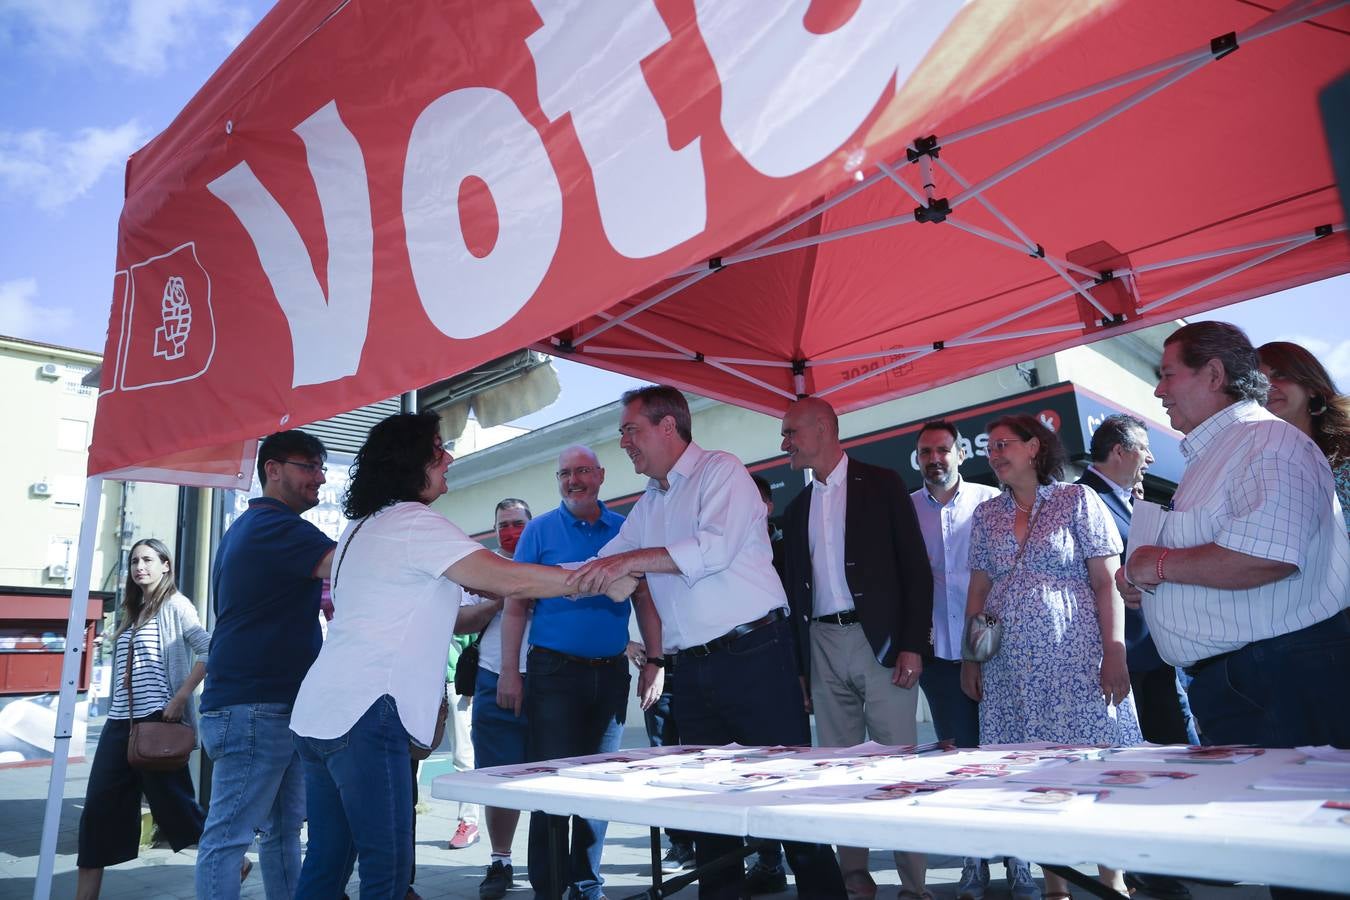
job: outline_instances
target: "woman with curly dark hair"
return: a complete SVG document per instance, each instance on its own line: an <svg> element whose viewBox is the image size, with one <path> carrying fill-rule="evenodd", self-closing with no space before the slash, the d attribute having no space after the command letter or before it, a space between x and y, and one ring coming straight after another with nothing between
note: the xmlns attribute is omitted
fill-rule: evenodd
<svg viewBox="0 0 1350 900"><path fill-rule="evenodd" d="M1258 348L1262 372L1271 381L1266 408L1310 436L1326 456L1332 471L1347 530L1350 533L1350 397L1339 392L1326 369L1306 348L1291 342L1269 342Z"/></svg>
<svg viewBox="0 0 1350 900"><path fill-rule="evenodd" d="M980 744L1039 742L1128 746L1143 741L1131 697L1124 642L1124 608L1113 581L1122 545L1117 527L1097 492L1084 486L1059 482L1065 456L1059 438L1036 418L1022 415L1002 417L987 426L989 462L1005 489L1003 495L981 504L974 513L970 540L967 618L989 612L1003 624L1002 648L985 662L962 661L962 688L979 706ZM1015 900L1041 897L1025 861L1010 864L1009 882ZM1067 884L1046 872L1046 899L1067 900ZM1100 867L1101 881L1124 893L1123 872Z"/></svg>
<svg viewBox="0 0 1350 900"><path fill-rule="evenodd" d="M618 602L628 597L637 583L630 576L607 585L586 582L560 568L512 563L487 550L428 505L447 491L446 471L453 458L442 446L437 415L396 414L375 425L356 457L343 506L351 522L338 542L332 578L335 616L320 654L302 682L290 723L305 772L310 839L296 892L297 898L341 896L354 856L358 862L362 897L404 900L413 858L410 741L426 747L431 741L444 691L444 665L460 606L461 586L480 594L531 598L605 592Z"/></svg>

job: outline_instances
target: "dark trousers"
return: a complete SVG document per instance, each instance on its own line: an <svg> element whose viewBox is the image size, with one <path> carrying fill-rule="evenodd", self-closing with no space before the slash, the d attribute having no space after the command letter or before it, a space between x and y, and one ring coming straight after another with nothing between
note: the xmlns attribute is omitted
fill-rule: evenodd
<svg viewBox="0 0 1350 900"><path fill-rule="evenodd" d="M676 721L672 713L672 690L675 676L673 672L667 671L665 675L663 692L655 703L644 712L644 719L648 737L651 747L681 744ZM692 846L695 833L677 829L665 829L672 844L687 845Z"/></svg>
<svg viewBox="0 0 1350 900"><path fill-rule="evenodd" d="M1337 710L1336 691L1350 682L1350 617L1344 612L1322 622L1295 632L1255 642L1214 661L1202 661L1186 670L1193 677L1189 689L1190 702L1205 745L1241 743L1283 748L1310 745L1328 745L1350 749L1350 721ZM1305 900L1343 895L1270 886L1274 900Z"/></svg>
<svg viewBox="0 0 1350 900"><path fill-rule="evenodd" d="M678 654L673 702L678 715L680 740L692 744L809 745L811 736L798 679L789 623L781 620L737 638L730 646L700 658L687 653ZM783 842L786 858L795 875L798 895L819 900L846 897L837 861L830 845ZM739 865L701 877L699 896L705 900L727 900L744 896L744 869ZM699 833L695 839L696 861L700 867L744 845L742 837Z"/></svg>
<svg viewBox="0 0 1350 900"><path fill-rule="evenodd" d="M1188 695L1205 744L1248 743L1266 747L1326 745L1350 749L1350 718L1337 714L1335 691L1350 682L1350 619L1343 613L1297 632L1255 642L1214 661L1202 661L1186 670L1192 677Z"/></svg>
<svg viewBox="0 0 1350 900"><path fill-rule="evenodd" d="M90 770L84 809L80 818L77 865L81 868L104 868L134 859L138 856L140 833L141 795L145 795L161 835L177 851L197 843L203 830L204 814L197 802L187 765L167 773L132 769L127 762L127 746L130 734L130 720L106 719ZM161 714L155 713L137 721L158 721Z"/></svg>
<svg viewBox="0 0 1350 900"><path fill-rule="evenodd" d="M616 751L621 741L630 681L627 658L621 654L601 666L590 666L541 648L532 648L528 656L524 704L528 726L526 753L529 762ZM569 817L532 813L529 830L528 873L537 898L560 898L570 885L570 895L587 900L600 895L602 881L598 870L608 822L571 816L571 843L569 852ZM554 865L563 875L565 884L553 884ZM559 858L550 859L550 829Z"/></svg>
<svg viewBox="0 0 1350 900"><path fill-rule="evenodd" d="M1149 671L1129 673L1138 718L1142 734L1146 741L1162 744L1197 744L1198 737L1185 689L1182 685L1178 670L1166 664Z"/></svg>
<svg viewBox="0 0 1350 900"><path fill-rule="evenodd" d="M965 695L961 688L960 680L961 662L937 658L925 659L920 684L932 713L935 731L939 740L952 740L959 748L974 748L979 746L979 715L978 704Z"/></svg>

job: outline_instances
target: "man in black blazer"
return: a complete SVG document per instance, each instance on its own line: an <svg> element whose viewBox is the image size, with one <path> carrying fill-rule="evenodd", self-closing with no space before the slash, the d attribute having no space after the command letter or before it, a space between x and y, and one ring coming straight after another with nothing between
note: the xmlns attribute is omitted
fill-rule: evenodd
<svg viewBox="0 0 1350 900"><path fill-rule="evenodd" d="M1184 690L1179 686L1176 669L1162 660L1149 633L1141 610L1125 608L1125 637L1128 666L1136 709L1144 739L1157 743L1197 743ZM1129 540L1134 488L1142 485L1143 473L1154 459L1150 452L1145 422L1133 416L1118 414L1105 418L1093 434L1090 446L1091 463L1078 482L1097 491L1115 520L1123 542ZM1162 900L1188 900L1191 892L1177 879L1165 876L1127 873L1126 880L1131 887Z"/></svg>
<svg viewBox="0 0 1350 900"><path fill-rule="evenodd" d="M802 680L816 717L818 738L821 746L849 746L870 738L885 744L908 744L916 742L917 685L925 656L931 652L932 581L925 545L906 487L896 472L847 458L840 443L838 418L827 402L806 397L791 404L782 422L783 447L794 470L811 469L813 480L787 507L784 526L784 579L796 635ZM867 849L839 847L840 863L851 898L874 897L877 888L867 869ZM903 890L924 894L924 859L920 854L895 854Z"/></svg>

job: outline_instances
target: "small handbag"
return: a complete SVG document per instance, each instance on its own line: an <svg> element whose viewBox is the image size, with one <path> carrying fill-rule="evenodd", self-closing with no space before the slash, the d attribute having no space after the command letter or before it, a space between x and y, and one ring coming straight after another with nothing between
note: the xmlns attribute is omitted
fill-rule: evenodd
<svg viewBox="0 0 1350 900"><path fill-rule="evenodd" d="M145 771L172 771L185 767L191 754L197 747L196 733L192 727L182 722L152 721L136 721L134 717L134 699L132 689L132 667L134 663L134 629L128 644L124 681L131 723L127 749L127 763L132 768Z"/></svg>
<svg viewBox="0 0 1350 900"><path fill-rule="evenodd" d="M449 707L448 698L443 694L432 741L429 746L424 746L410 739L409 745L410 756L413 760L422 761L426 760L431 754L443 741L449 713Z"/></svg>
<svg viewBox="0 0 1350 900"><path fill-rule="evenodd" d="M477 676L480 660L480 644L486 629L485 627L473 641L462 650L456 662L454 681L455 692L461 696L471 697L475 694Z"/></svg>
<svg viewBox="0 0 1350 900"><path fill-rule="evenodd" d="M1004 622L996 615L986 610L971 616L966 623L961 646L962 661L984 663L996 656L1000 649L1004 630ZM1014 571L1021 562L1025 549L1032 539L1032 534L1039 512L1038 507L1028 521L1026 537L1015 556L1012 568Z"/></svg>
<svg viewBox="0 0 1350 900"><path fill-rule="evenodd" d="M992 658L1000 651L1004 625L1001 619L991 613L983 612L972 616L967 620L962 642L962 661L982 663Z"/></svg>

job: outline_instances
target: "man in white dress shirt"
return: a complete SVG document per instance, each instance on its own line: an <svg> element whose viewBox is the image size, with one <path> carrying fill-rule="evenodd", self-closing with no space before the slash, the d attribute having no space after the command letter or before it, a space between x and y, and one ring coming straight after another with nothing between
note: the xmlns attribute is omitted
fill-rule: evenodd
<svg viewBox="0 0 1350 900"><path fill-rule="evenodd" d="M682 742L693 744L809 745L810 731L798 681L784 589L773 567L764 506L753 480L739 459L726 452L704 450L692 441L689 407L681 391L667 386L650 386L624 393L619 442L638 472L651 480L619 532L581 572L602 571L606 580L628 573L644 575L662 622L665 658L646 662L675 667L673 698ZM795 875L799 897L843 898L845 894L838 866L829 845L784 842L785 855ZM700 898L738 898L744 895L744 868L738 864L700 877ZM700 868L743 845L741 837L701 834L695 836L696 860Z"/></svg>
<svg viewBox="0 0 1350 900"><path fill-rule="evenodd" d="M937 737L963 748L979 746L979 704L964 694L960 685L961 651L970 569L968 562L971 527L975 508L1000 494L997 488L964 480L958 470L967 457L958 427L947 420L924 422L917 437L916 455L924 484L910 495L926 546L933 583L932 631L933 656L925 661L920 683L931 710ZM990 879L988 860L966 857L957 887L957 900L982 900ZM1017 867L1010 863L1009 873Z"/></svg>
<svg viewBox="0 0 1350 900"><path fill-rule="evenodd" d="M1326 458L1310 438L1261 407L1269 383L1259 371L1257 354L1241 329L1225 323L1199 322L1182 327L1166 340L1157 390L1173 426L1186 434L1181 446L1188 464L1170 510L1165 512L1157 544L1136 548L1118 579L1127 602L1140 603L1161 656L1191 675L1190 702L1205 743L1248 743L1271 747L1327 744L1350 748L1350 721L1327 702L1335 690L1350 682L1350 621L1343 611L1350 603L1350 551ZM1140 513L1136 505L1133 528L1139 529Z"/></svg>

